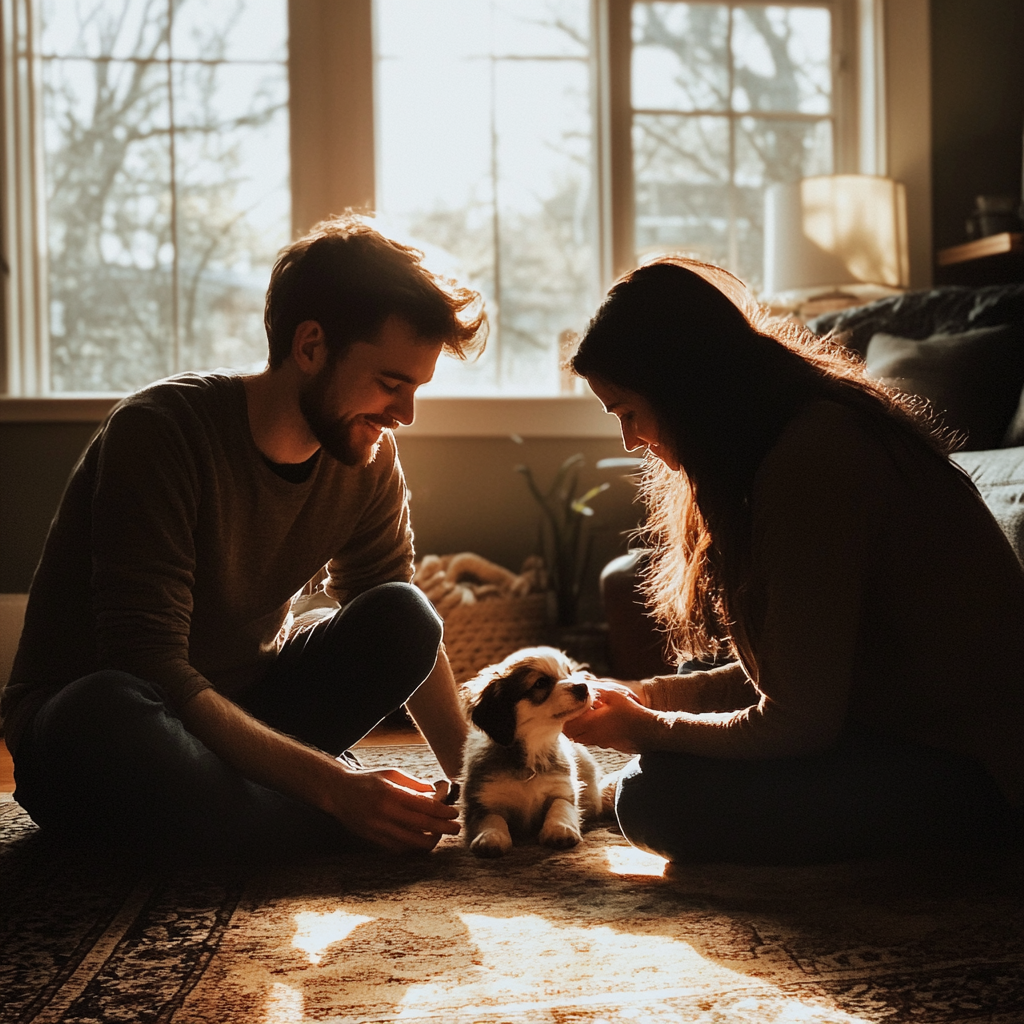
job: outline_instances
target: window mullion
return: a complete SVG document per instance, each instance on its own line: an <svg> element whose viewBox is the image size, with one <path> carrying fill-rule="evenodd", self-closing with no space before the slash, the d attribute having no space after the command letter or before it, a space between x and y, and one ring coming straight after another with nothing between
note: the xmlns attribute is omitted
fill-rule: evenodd
<svg viewBox="0 0 1024 1024"><path fill-rule="evenodd" d="M172 251L171 272L171 317L172 349L170 362L170 373L174 374L183 371L180 326L180 256L178 215L179 211L178 196L175 98L173 52L175 10L173 0L168 0L168 32L166 65L168 98L168 139L170 206L170 238Z"/></svg>
<svg viewBox="0 0 1024 1024"><path fill-rule="evenodd" d="M0 101L3 119L2 150L3 193L2 198L3 263L3 325L5 393L12 396L41 395L49 392L45 255L45 192L42 182L42 152L39 57L37 52L38 20L30 0L3 0L0 10L0 71Z"/></svg>
<svg viewBox="0 0 1024 1024"><path fill-rule="evenodd" d="M728 239L729 267L736 268L739 264L737 229L738 210L736 182L736 154L738 122L738 116L734 106L735 92L734 20L735 16L734 5L729 3L727 27L728 95L727 115L729 124L728 147L728 206L729 210Z"/></svg>
<svg viewBox="0 0 1024 1024"><path fill-rule="evenodd" d="M599 209L602 219L602 291L615 279L635 265L635 208L632 135L631 69L632 63L632 0L595 0L596 51L599 64L599 87L601 99L595 124L600 175L598 181L601 198Z"/></svg>
<svg viewBox="0 0 1024 1024"><path fill-rule="evenodd" d="M288 0L289 44L290 141L293 233L297 235L309 229L318 220L348 208L373 209L375 204L373 27L372 0Z"/></svg>

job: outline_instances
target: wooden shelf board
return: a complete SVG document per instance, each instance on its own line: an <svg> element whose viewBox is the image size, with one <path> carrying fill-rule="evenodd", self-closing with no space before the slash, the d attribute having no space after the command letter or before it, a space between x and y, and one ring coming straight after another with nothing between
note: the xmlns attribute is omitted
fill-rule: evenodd
<svg viewBox="0 0 1024 1024"><path fill-rule="evenodd" d="M950 266L990 256L1019 252L1024 252L1024 233L1016 232L1004 232L959 245L937 250L937 266Z"/></svg>

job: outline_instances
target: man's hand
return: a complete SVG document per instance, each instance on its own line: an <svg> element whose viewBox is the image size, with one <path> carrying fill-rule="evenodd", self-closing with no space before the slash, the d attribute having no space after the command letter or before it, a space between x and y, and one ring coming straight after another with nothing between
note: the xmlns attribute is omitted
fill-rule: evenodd
<svg viewBox="0 0 1024 1024"><path fill-rule="evenodd" d="M657 716L643 704L637 692L627 686L607 680L601 680L599 684L591 686L596 695L592 708L567 722L563 730L569 738L582 743L614 749L633 754L643 752L643 739L657 723Z"/></svg>
<svg viewBox="0 0 1024 1024"><path fill-rule="evenodd" d="M433 850L443 834L455 835L459 833L458 810L442 802L433 784L409 776L396 769L365 770L346 767L338 764L343 776L336 780L325 800L324 809L357 835L394 852Z"/></svg>
<svg viewBox="0 0 1024 1024"><path fill-rule="evenodd" d="M355 769L266 726L210 687L194 695L180 711L185 727L211 750L246 777L322 809L358 835L393 851L431 850L443 834L458 834L457 810L441 801L431 784L392 769L373 770Z"/></svg>

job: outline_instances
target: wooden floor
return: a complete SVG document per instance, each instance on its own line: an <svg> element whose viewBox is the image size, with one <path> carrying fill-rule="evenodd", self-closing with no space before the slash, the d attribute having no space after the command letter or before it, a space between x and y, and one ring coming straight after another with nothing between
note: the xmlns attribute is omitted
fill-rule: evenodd
<svg viewBox="0 0 1024 1024"><path fill-rule="evenodd" d="M398 729L381 726L374 730L355 746L375 746L425 742L420 734L414 729ZM0 739L0 795L13 793L14 788L13 763L9 752L4 742Z"/></svg>
<svg viewBox="0 0 1024 1024"><path fill-rule="evenodd" d="M8 794L13 792L14 788L13 765L10 755L5 743L0 739L0 794Z"/></svg>

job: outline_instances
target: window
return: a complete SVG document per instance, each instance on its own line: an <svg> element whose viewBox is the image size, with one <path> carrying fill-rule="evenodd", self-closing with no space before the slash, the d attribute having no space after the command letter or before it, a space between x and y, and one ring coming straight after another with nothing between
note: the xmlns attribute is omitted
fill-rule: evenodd
<svg viewBox="0 0 1024 1024"><path fill-rule="evenodd" d="M632 124L636 205L636 245L638 256L680 250L730 269L756 289L762 284L764 186L834 171L834 140L831 9L827 6L771 4L640 2L633 5Z"/></svg>
<svg viewBox="0 0 1024 1024"><path fill-rule="evenodd" d="M836 165L833 5L829 4L634 2L629 22L632 74L606 83L631 106L630 131L625 137L601 121L595 97L614 69L598 60L589 0L376 0L378 210L407 237L434 251L452 270L484 291L493 322L492 343L480 363L467 367L442 363L430 392L453 394L550 394L575 387L558 369L566 338L586 324L603 290L599 244L602 201L597 163L600 144L632 150L632 262L655 253L680 251L730 268L756 288L761 284L763 191L766 184L831 172Z"/></svg>
<svg viewBox="0 0 1024 1024"><path fill-rule="evenodd" d="M54 392L128 391L179 370L264 364L263 297L274 254L289 236L286 16L285 0L264 0L204 6L167 0L44 0L37 8L38 49L34 56L40 73L48 335L47 390ZM18 62L31 61L32 32L23 33Z"/></svg>
<svg viewBox="0 0 1024 1024"><path fill-rule="evenodd" d="M756 286L760 279L761 192L766 183L849 166L840 58L850 0L757 3L602 0L348 0L0 0L3 4L4 202L5 257L11 271L5 295L7 393L17 395L126 391L176 370L263 365L262 301L274 253L297 230L344 205L375 204L383 227L422 246L433 264L484 291L494 326L488 351L476 365L441 361L433 395L540 396L575 390L558 368L569 332L582 328L614 274L654 252L683 251L728 266ZM367 135L352 134L347 123L364 108ZM305 156L324 150L318 168Z"/></svg>
<svg viewBox="0 0 1024 1024"><path fill-rule="evenodd" d="M471 282L485 293L493 325L491 340L481 361L465 366L442 360L432 390L466 394L551 394L560 391L558 340L565 331L579 328L595 308L600 289L595 250L596 214L593 191L589 0L463 0L426 4L421 0L376 0L377 204L383 218L412 240L418 240L457 277Z"/></svg>

